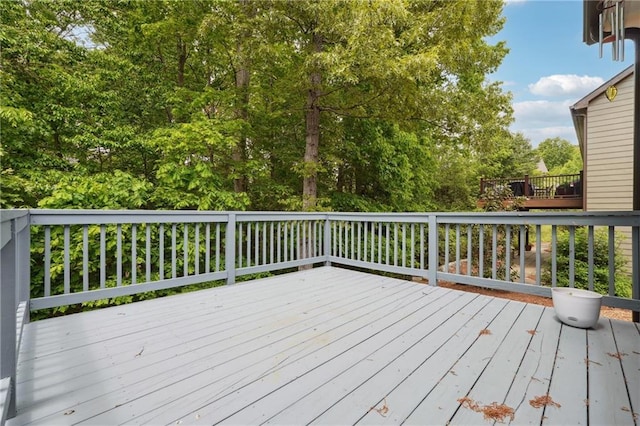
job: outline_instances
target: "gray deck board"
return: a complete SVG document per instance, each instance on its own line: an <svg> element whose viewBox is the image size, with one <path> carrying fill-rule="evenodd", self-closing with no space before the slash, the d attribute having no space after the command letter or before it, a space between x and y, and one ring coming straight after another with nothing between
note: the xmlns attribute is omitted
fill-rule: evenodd
<svg viewBox="0 0 640 426"><path fill-rule="evenodd" d="M640 409L640 331L633 323L602 319L597 329L589 331L562 326L554 316L553 309L418 284L412 282L330 267L325 267L250 282L26 324L17 375L18 416L7 424L227 424L354 424L446 424L491 424L481 414L461 406L458 400L466 396L481 404L504 403L516 410L513 424L573 424L600 423L636 424L632 413ZM549 393L562 407L531 408L530 399ZM492 334L479 334L485 328Z"/></svg>

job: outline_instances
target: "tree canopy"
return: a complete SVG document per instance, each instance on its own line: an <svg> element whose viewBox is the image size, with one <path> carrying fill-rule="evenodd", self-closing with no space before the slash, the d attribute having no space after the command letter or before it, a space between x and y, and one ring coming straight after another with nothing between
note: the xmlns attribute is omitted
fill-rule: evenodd
<svg viewBox="0 0 640 426"><path fill-rule="evenodd" d="M292 1L242 0L222 2L205 0L136 2L121 0L94 0L83 2L64 0L0 1L0 45L2 52L0 115L2 207L40 207L297 210L410 211L472 209L480 175L529 170L532 159L529 141L508 131L512 116L510 95L502 90L501 82L489 82L485 76L496 70L507 52L504 42L489 43L503 24L501 0L456 0Z"/></svg>

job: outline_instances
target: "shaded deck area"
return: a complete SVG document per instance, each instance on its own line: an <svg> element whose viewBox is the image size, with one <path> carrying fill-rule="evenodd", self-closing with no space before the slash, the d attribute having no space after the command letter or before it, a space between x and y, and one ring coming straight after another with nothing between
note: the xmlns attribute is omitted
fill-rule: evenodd
<svg viewBox="0 0 640 426"><path fill-rule="evenodd" d="M638 424L640 408L640 331L637 324L601 318L595 331L565 327L555 317L552 309L332 267L323 267L260 280L26 324L18 362L17 389L18 415L7 424L261 424L350 424L354 423L459 424L493 424L482 413L494 402L513 409L513 424ZM557 405L534 407L529 401L548 395Z"/></svg>

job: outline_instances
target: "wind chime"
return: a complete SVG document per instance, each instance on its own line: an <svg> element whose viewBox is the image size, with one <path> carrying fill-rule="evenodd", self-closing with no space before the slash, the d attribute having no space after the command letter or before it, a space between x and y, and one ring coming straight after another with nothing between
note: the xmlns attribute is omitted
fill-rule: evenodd
<svg viewBox="0 0 640 426"><path fill-rule="evenodd" d="M599 23L598 31L599 51L600 58L603 58L603 45L606 43L612 43L612 59L615 61L624 61L624 57L625 53L624 49L625 31L629 28L640 28L640 0L605 0L598 2L597 9L599 13L598 19Z"/></svg>

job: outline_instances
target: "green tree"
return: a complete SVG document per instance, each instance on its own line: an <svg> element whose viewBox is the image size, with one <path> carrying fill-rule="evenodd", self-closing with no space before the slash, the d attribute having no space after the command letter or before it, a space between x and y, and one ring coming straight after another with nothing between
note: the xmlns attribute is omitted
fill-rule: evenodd
<svg viewBox="0 0 640 426"><path fill-rule="evenodd" d="M321 149L324 123L333 121L325 116L386 119L398 122L422 122L434 132L471 144L481 124L497 121L500 112L507 111L506 98L495 87L484 85L484 76L498 66L506 51L501 43L493 47L486 43L486 36L497 33L502 23L500 16L502 2L453 1L448 3L387 1L359 2L327 1L321 2L299 1L295 2L275 2L271 5L278 15L274 21L288 42L287 47L293 65L291 86L300 97L297 103L304 113L304 157L298 169L303 181L303 209L315 209L318 196L318 175L322 172Z"/></svg>
<svg viewBox="0 0 640 426"><path fill-rule="evenodd" d="M531 174L535 169L538 161L538 157L533 149L529 140L521 133L499 135L492 139L491 149L488 150L480 155L481 161L480 169L483 176L498 178L513 178L522 177L526 174Z"/></svg>
<svg viewBox="0 0 640 426"><path fill-rule="evenodd" d="M557 136L556 138L550 138L546 139L539 144L536 150L537 155L544 160L546 166L549 171L562 167L565 164L572 158L574 147L570 142Z"/></svg>

